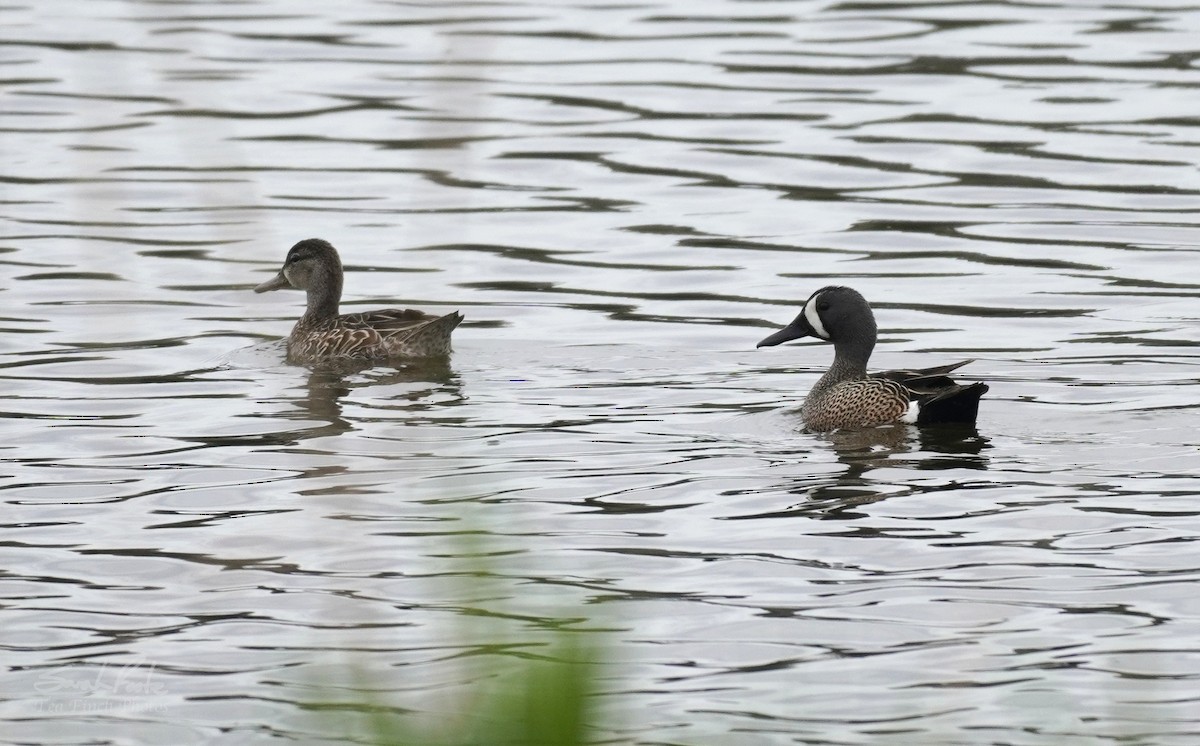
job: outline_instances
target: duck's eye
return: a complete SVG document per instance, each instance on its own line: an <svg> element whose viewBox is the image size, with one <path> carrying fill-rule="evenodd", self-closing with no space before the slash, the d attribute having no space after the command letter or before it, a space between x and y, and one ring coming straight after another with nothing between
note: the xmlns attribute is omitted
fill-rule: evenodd
<svg viewBox="0 0 1200 746"><path fill-rule="evenodd" d="M826 301L819 301L816 307L818 311L822 312L826 311L830 308L830 304Z"/></svg>

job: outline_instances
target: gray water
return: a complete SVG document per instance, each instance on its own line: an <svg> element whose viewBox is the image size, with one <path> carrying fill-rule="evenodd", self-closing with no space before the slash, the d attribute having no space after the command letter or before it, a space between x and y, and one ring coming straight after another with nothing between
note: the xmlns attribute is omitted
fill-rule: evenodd
<svg viewBox="0 0 1200 746"><path fill-rule="evenodd" d="M317 743L353 738L308 704L361 691L360 671L389 705L450 717L475 674L462 657L503 661L536 652L557 628L604 638L598 740L636 744L1192 744L1200 742L1200 454L1197 449L1200 204L1200 7L1188 3L562 2L195 2L20 0L0 12L0 265L3 420L0 537L0 738L16 743ZM974 434L910 430L806 434L795 408L832 356L821 343L755 350L815 288L851 284L873 302L882 332L873 367L926 366L974 357L962 378L990 383ZM345 310L397 306L466 314L448 364L333 373L285 365L281 341L303 306L299 293L252 294L297 239L329 238L347 263Z"/></svg>

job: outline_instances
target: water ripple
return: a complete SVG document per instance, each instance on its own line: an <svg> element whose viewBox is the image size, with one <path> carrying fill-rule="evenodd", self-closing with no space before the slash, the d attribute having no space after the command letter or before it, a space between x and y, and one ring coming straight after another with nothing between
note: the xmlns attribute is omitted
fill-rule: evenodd
<svg viewBox="0 0 1200 746"><path fill-rule="evenodd" d="M1198 240L1194 104L1197 10L1178 2L1151 9L1077 4L848 2L765 7L715 0L688 5L340 4L317 10L257 0L238 6L156 10L100 1L66 14L50 2L9 7L0 174L0 286L8 296L0 374L5 386L3 651L12 675L0 689L7 738L33 743L83 739L182 744L229 736L343 742L348 730L313 703L315 687L363 690L343 669L354 660L396 709L449 711L479 673L460 664L537 656L551 630L608 631L616 659L599 683L611 708L595 736L624 742L1017 743L1193 743L1200 607L1192 600L1200 462L1195 442L1197 285L1184 270ZM975 358L966 372L991 386L976 429L806 434L795 409L833 354L819 343L756 351L753 343L825 284L852 284L873 302L881 332L872 365L891 368ZM300 294L252 294L298 238L329 237L344 253L346 308L398 305L467 313L452 359L441 364L319 372L285 365L283 338L304 307ZM117 698L118 668L144 688Z"/></svg>

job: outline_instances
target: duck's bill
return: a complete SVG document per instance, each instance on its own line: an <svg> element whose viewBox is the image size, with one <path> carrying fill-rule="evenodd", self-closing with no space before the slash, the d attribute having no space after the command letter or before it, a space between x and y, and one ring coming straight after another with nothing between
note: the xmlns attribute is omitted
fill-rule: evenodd
<svg viewBox="0 0 1200 746"><path fill-rule="evenodd" d="M755 347L760 348L766 346L775 346L785 342L809 336L816 336L813 332L812 328L804 318L800 316L790 324L777 331L760 341Z"/></svg>
<svg viewBox="0 0 1200 746"><path fill-rule="evenodd" d="M281 270L274 278L262 283L254 288L255 293L261 293L291 287L290 283Z"/></svg>

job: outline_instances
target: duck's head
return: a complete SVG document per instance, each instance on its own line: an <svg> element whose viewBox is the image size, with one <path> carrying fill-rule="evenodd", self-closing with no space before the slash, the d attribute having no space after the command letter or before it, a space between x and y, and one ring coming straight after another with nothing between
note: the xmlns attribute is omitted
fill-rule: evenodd
<svg viewBox="0 0 1200 746"><path fill-rule="evenodd" d="M874 346L877 330L876 324L871 308L861 294L851 288L842 286L827 286L813 293L805 303L801 311L791 323L760 341L756 347L773 346L789 341L810 336L838 344L844 342L858 342L868 344L867 350Z"/></svg>
<svg viewBox="0 0 1200 746"><path fill-rule="evenodd" d="M309 290L315 287L321 289L335 288L340 296L340 283L342 275L342 267L338 253L330 243L322 239L310 238L296 243L289 251L283 266L275 277L255 287L255 292L259 293L286 288Z"/></svg>

